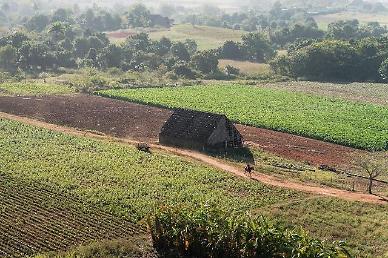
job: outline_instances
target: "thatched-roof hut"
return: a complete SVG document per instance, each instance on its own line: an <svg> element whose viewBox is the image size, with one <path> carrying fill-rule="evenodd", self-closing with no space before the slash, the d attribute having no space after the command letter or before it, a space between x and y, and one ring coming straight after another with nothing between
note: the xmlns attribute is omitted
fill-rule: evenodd
<svg viewBox="0 0 388 258"><path fill-rule="evenodd" d="M159 135L159 140L161 144L204 150L218 150L230 148L240 148L243 144L243 139L241 135L230 120L226 116L210 113L180 109L174 112L164 125Z"/></svg>

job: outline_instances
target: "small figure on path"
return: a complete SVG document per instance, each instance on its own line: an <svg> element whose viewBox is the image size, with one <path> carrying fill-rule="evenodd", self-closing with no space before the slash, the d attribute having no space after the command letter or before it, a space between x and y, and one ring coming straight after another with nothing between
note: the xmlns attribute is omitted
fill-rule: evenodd
<svg viewBox="0 0 388 258"><path fill-rule="evenodd" d="M245 173L249 175L251 178L252 172L254 169L254 167L249 164L247 164L245 168Z"/></svg>

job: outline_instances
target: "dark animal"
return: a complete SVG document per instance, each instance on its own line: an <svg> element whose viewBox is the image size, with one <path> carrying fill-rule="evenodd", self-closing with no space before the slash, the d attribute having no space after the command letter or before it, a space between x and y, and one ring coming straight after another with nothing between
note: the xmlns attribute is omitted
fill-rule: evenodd
<svg viewBox="0 0 388 258"><path fill-rule="evenodd" d="M247 175L248 173L250 177L252 173L252 172L254 169L254 167L249 164L247 164L245 168L245 172Z"/></svg>

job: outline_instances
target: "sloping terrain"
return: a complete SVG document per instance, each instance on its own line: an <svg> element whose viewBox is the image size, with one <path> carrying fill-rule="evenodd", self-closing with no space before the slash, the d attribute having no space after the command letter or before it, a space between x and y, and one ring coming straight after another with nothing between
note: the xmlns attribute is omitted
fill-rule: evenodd
<svg viewBox="0 0 388 258"><path fill-rule="evenodd" d="M86 95L71 95L65 96L25 97L0 97L0 112L2 112L34 118L45 122L101 132L112 136L125 137L148 142L157 142L159 133L164 123L172 114L171 110L143 105L122 101ZM351 157L356 150L338 145L333 144L298 136L253 127L238 125L245 141L250 142L265 150L287 158L308 162L314 165L325 164L335 166L339 164L351 162Z"/></svg>
<svg viewBox="0 0 388 258"><path fill-rule="evenodd" d="M78 199L73 197L68 194L58 192L42 184L35 183L14 178L8 175L2 174L0 170L0 257L23 257L49 251L63 251L76 245L89 243L91 241L114 239L130 239L136 237L140 234L145 234L140 227L127 220L112 215L106 212L101 211L97 208L86 205Z"/></svg>

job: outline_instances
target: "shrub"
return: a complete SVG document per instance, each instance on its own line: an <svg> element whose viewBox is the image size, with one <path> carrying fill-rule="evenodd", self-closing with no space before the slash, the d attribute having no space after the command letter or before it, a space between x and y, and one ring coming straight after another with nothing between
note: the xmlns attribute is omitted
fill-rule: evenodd
<svg viewBox="0 0 388 258"><path fill-rule="evenodd" d="M161 250L175 252L176 256L180 255L198 257L235 257L318 257L350 257L346 250L338 243L329 245L321 241L310 238L307 234L300 230L295 230L285 229L270 222L262 217L256 218L249 216L228 216L220 210L208 208L193 209L181 207L175 208L162 208L156 211L154 215L148 218L148 223L155 246Z"/></svg>
<svg viewBox="0 0 388 258"><path fill-rule="evenodd" d="M240 74L240 69L237 68L230 65L226 65L224 69L225 69L225 73L229 76L236 76Z"/></svg>

